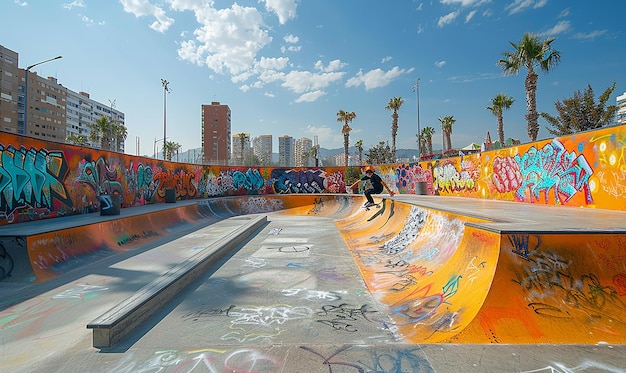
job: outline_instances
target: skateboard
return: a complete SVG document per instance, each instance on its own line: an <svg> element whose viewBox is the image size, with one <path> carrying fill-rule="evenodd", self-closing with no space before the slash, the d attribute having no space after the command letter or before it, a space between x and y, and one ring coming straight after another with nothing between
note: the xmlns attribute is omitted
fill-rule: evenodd
<svg viewBox="0 0 626 373"><path fill-rule="evenodd" d="M361 206L367 211L369 211L372 207L381 208L385 201L385 199L383 199L379 202L374 204L375 205L365 206Z"/></svg>

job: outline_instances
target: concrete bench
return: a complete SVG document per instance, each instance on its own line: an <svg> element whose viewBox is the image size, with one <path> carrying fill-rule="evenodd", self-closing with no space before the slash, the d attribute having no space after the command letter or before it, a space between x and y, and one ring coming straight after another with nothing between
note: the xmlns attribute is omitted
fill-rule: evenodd
<svg viewBox="0 0 626 373"><path fill-rule="evenodd" d="M267 222L267 216L256 216L224 237L220 240L209 245L200 252L171 269L142 288L125 300L115 306L88 324L87 328L93 330L93 346L97 348L111 347L130 333L139 325L151 316L164 304L175 296L188 285L197 279L213 264L225 254L240 244Z"/></svg>

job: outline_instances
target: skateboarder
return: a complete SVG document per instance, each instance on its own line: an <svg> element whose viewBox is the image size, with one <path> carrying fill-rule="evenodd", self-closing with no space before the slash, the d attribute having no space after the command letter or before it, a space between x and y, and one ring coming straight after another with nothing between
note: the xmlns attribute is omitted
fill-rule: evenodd
<svg viewBox="0 0 626 373"><path fill-rule="evenodd" d="M378 175L374 173L373 167L369 166L365 168L365 175L361 179L350 186L349 189L353 191L357 188L359 183L362 181L370 180L372 188L364 190L364 194L368 200L364 205L365 208L375 205L372 194L380 194L383 190L383 186L389 193L391 197L395 194Z"/></svg>

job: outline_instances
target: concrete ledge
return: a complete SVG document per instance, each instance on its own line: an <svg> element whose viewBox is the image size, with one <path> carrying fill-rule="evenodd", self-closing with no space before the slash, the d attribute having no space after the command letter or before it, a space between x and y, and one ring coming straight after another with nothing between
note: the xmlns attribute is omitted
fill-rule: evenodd
<svg viewBox="0 0 626 373"><path fill-rule="evenodd" d="M87 328L93 330L93 346L97 348L104 348L113 346L131 332L136 327L152 315L163 304L170 300L189 284L201 276L206 270L213 263L242 242L267 222L267 216L260 216L252 218L246 223L229 234L223 237L223 239L208 246L197 254L181 263L166 273L157 278L139 290L133 295L115 306L88 324Z"/></svg>

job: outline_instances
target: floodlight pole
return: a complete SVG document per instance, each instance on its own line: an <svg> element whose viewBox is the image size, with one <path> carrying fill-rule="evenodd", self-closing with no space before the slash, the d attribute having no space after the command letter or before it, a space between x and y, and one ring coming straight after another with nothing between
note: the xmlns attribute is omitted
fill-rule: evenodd
<svg viewBox="0 0 626 373"><path fill-rule="evenodd" d="M161 82L164 89L164 116L163 120L164 124L163 147L163 159L165 162L166 156L166 125L166 97L167 93L171 92L171 90L169 87L169 83L166 79L161 79Z"/></svg>
<svg viewBox="0 0 626 373"><path fill-rule="evenodd" d="M417 148L418 162L421 156L421 138L420 117L419 86L419 82L420 78L416 78L416 83L412 88L413 91L416 92L417 115L417 126L418 146Z"/></svg>

